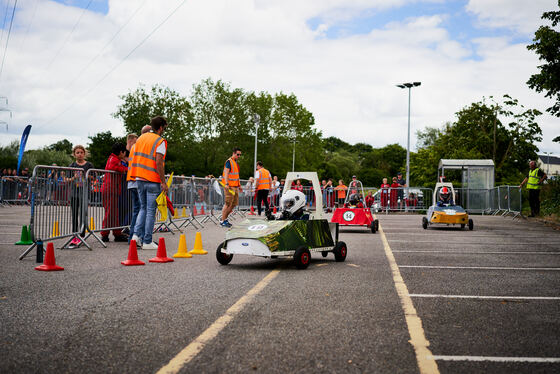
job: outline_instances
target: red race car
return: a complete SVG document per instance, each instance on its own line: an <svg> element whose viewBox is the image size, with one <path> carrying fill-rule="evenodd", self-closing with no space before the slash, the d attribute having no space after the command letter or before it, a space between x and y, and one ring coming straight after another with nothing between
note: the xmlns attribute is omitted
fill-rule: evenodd
<svg viewBox="0 0 560 374"><path fill-rule="evenodd" d="M337 223L341 226L364 226L370 229L373 234L378 230L379 224L378 220L374 219L370 209L365 206L363 200L364 193L362 183L357 180L353 180L350 184L346 198L343 207L336 208L330 222Z"/></svg>

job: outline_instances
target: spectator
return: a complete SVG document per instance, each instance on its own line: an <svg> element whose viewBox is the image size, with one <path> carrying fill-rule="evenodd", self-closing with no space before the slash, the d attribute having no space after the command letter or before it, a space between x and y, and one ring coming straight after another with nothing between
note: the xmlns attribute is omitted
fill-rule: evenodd
<svg viewBox="0 0 560 374"><path fill-rule="evenodd" d="M344 185L343 180L339 180L339 184L333 189L337 191L337 200L338 206L343 206L346 197L346 193L347 189L348 189L346 185Z"/></svg>
<svg viewBox="0 0 560 374"><path fill-rule="evenodd" d="M540 215L540 190L543 183L547 178L546 173L537 167L536 161L530 161L529 165L530 169L528 176L522 181L519 186L520 190L524 184L527 183L527 188L529 191L529 201L531 212L530 217L534 217Z"/></svg>
<svg viewBox="0 0 560 374"><path fill-rule="evenodd" d="M257 169L255 173L256 187L257 193L257 197L256 201L258 214L260 216L262 211L261 206L261 202L264 202L265 208L265 214L267 214L270 209L268 201L268 196L270 189L272 185L272 181L270 173L267 169L265 169L261 161L257 161L256 165Z"/></svg>
<svg viewBox="0 0 560 374"><path fill-rule="evenodd" d="M132 204L132 217L131 215L128 237L129 245L134 233L135 226L140 209L140 202L138 192L138 186L135 177L131 177L131 172L132 168L129 168L127 172L127 188L128 196ZM129 159L128 157L129 165L132 161L132 159L138 137L136 134L129 134L127 137L127 149L129 152ZM141 243L137 242L137 246Z"/></svg>
<svg viewBox="0 0 560 374"><path fill-rule="evenodd" d="M360 193L358 186L358 181L356 175L353 175L352 177L352 181L350 182L349 189L349 194L353 194Z"/></svg>
<svg viewBox="0 0 560 374"><path fill-rule="evenodd" d="M294 189L298 191L303 192L303 185L301 184L301 180L297 179L295 182L295 184L292 189Z"/></svg>
<svg viewBox="0 0 560 374"><path fill-rule="evenodd" d="M130 178L135 178L137 184L138 194L140 202L140 208L134 229L134 235L132 239L142 246L143 249L157 249L158 245L154 243L152 235L154 226L157 206L157 198L161 192L167 195L168 187L165 178L165 159L167 151L167 141L161 137L168 125L166 119L161 116L157 116L151 119L150 125L152 130L143 134L137 139L132 157Z"/></svg>
<svg viewBox="0 0 560 374"><path fill-rule="evenodd" d="M94 168L93 164L85 159L87 154L85 147L81 145L77 145L73 147L72 155L76 160L68 166L72 168L79 168L83 170L74 172L73 177L69 179L71 184L70 193L70 200L72 219L72 232L75 233L79 231L82 238L85 234L87 223L82 221L83 210L82 212L84 200L83 202L84 185L88 185L85 177L88 170ZM70 243L68 248L75 248L79 246L81 242L80 238L74 237Z"/></svg>
<svg viewBox="0 0 560 374"><path fill-rule="evenodd" d="M418 203L418 199L415 193L409 193L408 198L406 202L407 206L414 209L415 208L417 207Z"/></svg>
<svg viewBox="0 0 560 374"><path fill-rule="evenodd" d="M365 199L366 205L366 207L371 208L374 204L374 200L373 191L370 190L366 196L366 201Z"/></svg>
<svg viewBox="0 0 560 374"><path fill-rule="evenodd" d="M408 187L405 180L404 180L401 172L397 172L397 181L398 187L397 196L399 203L399 208L402 209L404 205L404 187Z"/></svg>
<svg viewBox="0 0 560 374"><path fill-rule="evenodd" d="M393 177L392 180L392 184L389 186L391 187L390 192L390 208L393 210L397 209L398 188L399 186L397 182L397 177Z"/></svg>
<svg viewBox="0 0 560 374"><path fill-rule="evenodd" d="M122 143L115 143L112 148L112 152L106 163L105 170L113 171L118 173L105 173L105 178L101 189L103 205L105 213L102 225L103 230L101 231L102 241L109 242L109 237L110 229L112 229L115 242L128 242L128 237L122 233L121 228L115 228L120 226L119 218L120 216L120 210L126 207L119 207L119 197L122 191L123 177L120 173L126 173L128 168L121 163L126 157L126 146Z"/></svg>
<svg viewBox="0 0 560 374"><path fill-rule="evenodd" d="M388 182L387 178L383 178L382 183L380 187L380 193L381 209L386 209L388 205L389 194L389 190L390 186Z"/></svg>
<svg viewBox="0 0 560 374"><path fill-rule="evenodd" d="M331 212L334 205L334 189L333 182L332 178L329 178L325 186L326 194L327 200L326 198L327 212Z"/></svg>
<svg viewBox="0 0 560 374"><path fill-rule="evenodd" d="M242 154L241 149L236 147L233 150L232 156L225 162L223 173L222 175L224 184L226 186L225 191L225 203L222 212L222 219L220 223L222 227L230 227L232 226L228 219L229 215L238 204L240 188L240 179L239 168L237 161Z"/></svg>
<svg viewBox="0 0 560 374"><path fill-rule="evenodd" d="M278 206L278 199L280 192L279 187L280 189L280 183L277 176L274 176L272 181L271 192L271 202L273 206Z"/></svg>

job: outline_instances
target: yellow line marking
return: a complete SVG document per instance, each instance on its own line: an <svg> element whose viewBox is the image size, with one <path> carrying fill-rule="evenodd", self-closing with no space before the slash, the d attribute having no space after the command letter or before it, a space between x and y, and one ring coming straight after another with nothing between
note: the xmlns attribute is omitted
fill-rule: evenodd
<svg viewBox="0 0 560 374"><path fill-rule="evenodd" d="M360 266L356 264L350 264L350 263L346 265L354 267L359 268Z"/></svg>
<svg viewBox="0 0 560 374"><path fill-rule="evenodd" d="M243 296L209 327L182 350L166 365L159 370L156 374L171 373L177 373L187 364L214 338L220 333L249 302L277 276L280 270L273 270Z"/></svg>
<svg viewBox="0 0 560 374"><path fill-rule="evenodd" d="M397 292L400 298L409 332L410 338L409 342L414 348L419 369L421 374L439 374L439 370L436 362L429 348L429 341L426 339L421 320L416 311L406 285L401 275L397 264L381 225L380 224L379 229L386 256L389 262Z"/></svg>
<svg viewBox="0 0 560 374"><path fill-rule="evenodd" d="M318 267L322 266L326 266L329 264L327 263L322 263L315 265Z"/></svg>

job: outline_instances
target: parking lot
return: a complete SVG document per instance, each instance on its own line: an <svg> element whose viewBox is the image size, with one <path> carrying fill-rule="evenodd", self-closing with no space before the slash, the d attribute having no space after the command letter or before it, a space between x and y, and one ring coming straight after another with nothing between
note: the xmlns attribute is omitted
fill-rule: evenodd
<svg viewBox="0 0 560 374"><path fill-rule="evenodd" d="M35 272L34 254L19 262L18 256L25 248L12 245L18 240L22 224L29 223L29 207L1 207L0 212L0 257L3 267L0 277L0 372L170 372L193 373L237 372L465 373L480 372L505 373L560 372L560 232L535 221L489 216L474 216L474 231L443 228L422 229L420 215L378 215L381 230L375 235L364 229L341 229L340 236L348 245L348 259L340 264L331 257L314 256L309 269L296 270L290 261L237 256L228 267L217 264L214 250L223 239L224 230L209 222L201 232L208 255L139 267L120 266L128 251L126 244L110 242L106 249L94 243L93 250L56 250L57 263L65 268L64 272ZM165 234L169 256L177 250L178 235ZM195 229L186 229L187 246L192 249ZM146 261L155 255L155 251L139 251L139 258Z"/></svg>

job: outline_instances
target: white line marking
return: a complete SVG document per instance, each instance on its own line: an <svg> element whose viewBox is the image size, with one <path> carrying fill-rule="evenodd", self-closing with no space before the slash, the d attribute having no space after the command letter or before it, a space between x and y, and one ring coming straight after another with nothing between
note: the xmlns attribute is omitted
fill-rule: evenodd
<svg viewBox="0 0 560 374"><path fill-rule="evenodd" d="M410 294L410 297L425 298L439 298L462 299L477 299L500 300L560 300L560 297L549 297L541 296L543 297L535 296L499 296L465 295L454 295L432 294Z"/></svg>
<svg viewBox="0 0 560 374"><path fill-rule="evenodd" d="M379 231L383 244L385 253L391 269L396 290L399 296L404 313L410 337L409 343L413 346L415 353L419 370L421 374L439 374L439 370L436 362L433 358L432 354L429 348L429 342L426 338L422 325L422 321L418 315L408 291L408 289L401 275L397 264L381 225L379 225Z"/></svg>
<svg viewBox="0 0 560 374"><path fill-rule="evenodd" d="M470 251L452 250L448 251L442 250L393 250L393 253L430 253L453 254L477 254L486 255L490 254L495 255L495 254L502 255L500 254L530 255L528 254L535 255L560 255L560 251L556 252L550 251L535 252L537 251L530 252L520 251L496 251L490 252Z"/></svg>
<svg viewBox="0 0 560 374"><path fill-rule="evenodd" d="M171 373L177 373L189 362L213 339L218 335L251 300L277 276L280 270L272 270L269 274L258 283L232 306L228 309L224 315L219 318L209 327L194 340L182 350L166 365L159 370L156 374Z"/></svg>
<svg viewBox="0 0 560 374"><path fill-rule="evenodd" d="M399 265L400 268L413 268L436 269L464 269L487 270L516 270L539 271L559 271L560 268L546 267L525 268L521 267L489 267L467 266L443 266L421 265Z"/></svg>
<svg viewBox="0 0 560 374"><path fill-rule="evenodd" d="M448 242L442 243L442 240L430 240L432 241L424 240L418 240L410 239L406 240L394 239L389 239L393 243L409 243L413 242L414 244L421 243L427 244L430 243L435 243L449 245L481 245L481 244L489 246L502 245L509 245L514 246L512 245L530 246L532 243L514 242L515 243L496 242L492 243L484 241L485 242L465 242L461 241L453 242ZM558 244L558 240L548 242L539 240L539 244L549 245Z"/></svg>
<svg viewBox="0 0 560 374"><path fill-rule="evenodd" d="M544 363L555 363L560 362L560 358L534 357L506 357L484 356L463 356L441 355L435 355L431 357L436 360L447 361L473 361L480 362L484 361L497 362L521 362Z"/></svg>

